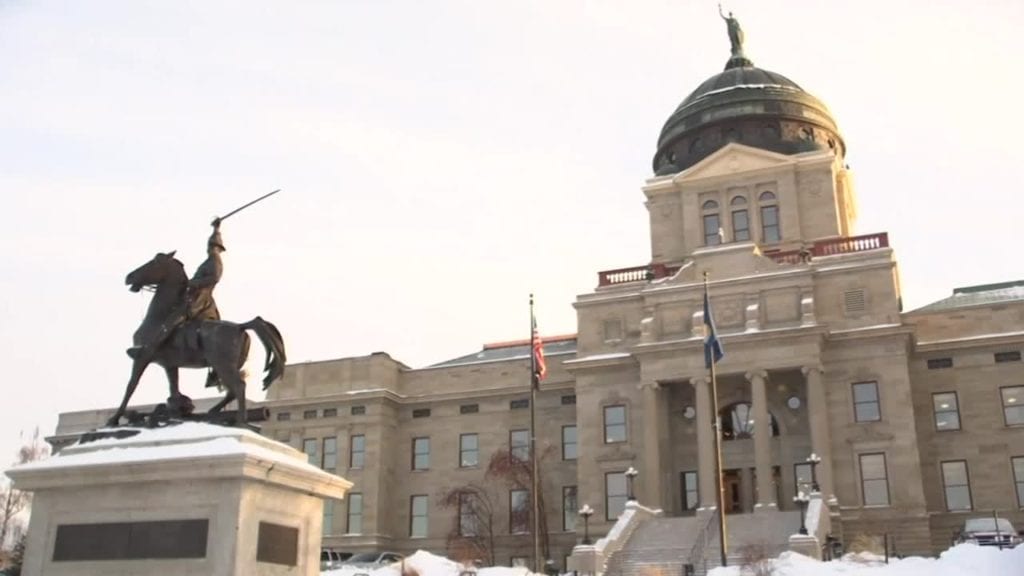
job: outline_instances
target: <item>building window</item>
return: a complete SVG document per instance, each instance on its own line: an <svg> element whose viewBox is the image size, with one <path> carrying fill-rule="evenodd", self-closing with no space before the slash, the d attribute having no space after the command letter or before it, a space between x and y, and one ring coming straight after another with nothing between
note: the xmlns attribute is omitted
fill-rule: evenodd
<svg viewBox="0 0 1024 576"><path fill-rule="evenodd" d="M1001 393L1005 422L1007 426L1020 425L1024 425L1024 386L1017 386L1015 387L1007 387L1001 388Z"/></svg>
<svg viewBox="0 0 1024 576"><path fill-rule="evenodd" d="M604 415L605 443L612 443L623 442L627 440L626 419L626 408L622 405L604 407Z"/></svg>
<svg viewBox="0 0 1024 576"><path fill-rule="evenodd" d="M802 492L809 495L812 491L812 476L811 465L807 463L798 463L794 465L795 481L794 492L797 493Z"/></svg>
<svg viewBox="0 0 1024 576"><path fill-rule="evenodd" d="M696 510L699 504L698 479L696 470L681 473L682 498L683 510Z"/></svg>
<svg viewBox="0 0 1024 576"><path fill-rule="evenodd" d="M510 491L510 505L509 530L511 534L519 534L529 532L529 522L530 498L528 490L520 489L515 489Z"/></svg>
<svg viewBox="0 0 1024 576"><path fill-rule="evenodd" d="M361 493L349 493L346 497L348 500L347 534L362 534L362 526L363 498Z"/></svg>
<svg viewBox="0 0 1024 576"><path fill-rule="evenodd" d="M525 409L529 408L529 399L518 399L510 401L510 409L512 410Z"/></svg>
<svg viewBox="0 0 1024 576"><path fill-rule="evenodd" d="M357 415L365 415L366 411L366 407L361 405L359 406L351 406L350 414L354 416Z"/></svg>
<svg viewBox="0 0 1024 576"><path fill-rule="evenodd" d="M468 537L477 536L479 532L478 528L476 511L472 494L463 492L459 494L459 535Z"/></svg>
<svg viewBox="0 0 1024 576"><path fill-rule="evenodd" d="M427 537L428 531L428 497L425 495L412 495L410 501L410 538L423 538Z"/></svg>
<svg viewBox="0 0 1024 576"><path fill-rule="evenodd" d="M746 207L747 201L745 197L741 196L736 196L729 202L732 208L731 217L733 236L733 240L737 242L750 240L749 217Z"/></svg>
<svg viewBox="0 0 1024 576"><path fill-rule="evenodd" d="M324 500L323 511L322 534L325 535L329 535L333 533L334 511L335 500L329 498Z"/></svg>
<svg viewBox="0 0 1024 576"><path fill-rule="evenodd" d="M431 416L431 409L427 408L421 408L419 409L414 409L412 412L412 418L425 418Z"/></svg>
<svg viewBox="0 0 1024 576"><path fill-rule="evenodd" d="M528 430L512 430L510 433L510 452L511 456L525 462L529 460L530 456L530 442Z"/></svg>
<svg viewBox="0 0 1024 576"><path fill-rule="evenodd" d="M859 456L860 467L863 496L863 505L868 506L889 506L889 496L885 455L877 452L877 454L863 454Z"/></svg>
<svg viewBox="0 0 1024 576"><path fill-rule="evenodd" d="M1022 359L1020 351L1007 351L1005 352L998 352L994 354L994 360L996 363L1013 362L1018 362Z"/></svg>
<svg viewBox="0 0 1024 576"><path fill-rule="evenodd" d="M291 416L292 415L288 412L279 412L276 417L278 421L289 421Z"/></svg>
<svg viewBox="0 0 1024 576"><path fill-rule="evenodd" d="M1024 456L1020 457L1014 457L1011 459L1018 503L1019 507L1024 508Z"/></svg>
<svg viewBox="0 0 1024 576"><path fill-rule="evenodd" d="M765 243L778 243L781 239L781 235L779 221L779 211L776 196L771 191L766 191L761 193L758 199L760 207L760 212L762 232L762 241Z"/></svg>
<svg viewBox="0 0 1024 576"><path fill-rule="evenodd" d="M855 422L880 421L880 407L877 384L876 382L861 382L852 385L855 416Z"/></svg>
<svg viewBox="0 0 1024 576"><path fill-rule="evenodd" d="M471 414L479 412L479 404L467 404L460 406L460 414Z"/></svg>
<svg viewBox="0 0 1024 576"><path fill-rule="evenodd" d="M460 467L464 468L471 467L475 467L479 465L479 456L478 435L474 433L472 434L460 434Z"/></svg>
<svg viewBox="0 0 1024 576"><path fill-rule="evenodd" d="M752 417L752 405L745 402L740 402L728 406L720 410L720 415L722 426L722 439L727 441L734 440L748 439L753 437L756 431L756 423ZM774 437L779 435L778 423L774 416L769 414L770 435Z"/></svg>
<svg viewBox="0 0 1024 576"><path fill-rule="evenodd" d="M704 240L704 244L708 246L716 245L720 244L722 239L720 233L721 224L718 212L718 203L713 200L707 200L702 207L702 212Z"/></svg>
<svg viewBox="0 0 1024 576"><path fill-rule="evenodd" d="M364 467L365 457L365 435L355 435L350 437L350 462L349 467L353 469L360 469Z"/></svg>
<svg viewBox="0 0 1024 576"><path fill-rule="evenodd" d="M606 520L610 521L615 520L619 517L624 510L627 499L627 486L626 477L623 472L605 473L605 500Z"/></svg>
<svg viewBox="0 0 1024 576"><path fill-rule="evenodd" d="M563 395L561 398L561 405L576 405L576 394L571 395Z"/></svg>
<svg viewBox="0 0 1024 576"><path fill-rule="evenodd" d="M933 394L933 405L936 429L940 431L953 430L960 430L960 422L957 393L953 392L937 393Z"/></svg>
<svg viewBox="0 0 1024 576"><path fill-rule="evenodd" d="M941 463L942 478L945 494L947 511L972 510L967 462L962 461L950 461Z"/></svg>
<svg viewBox="0 0 1024 576"><path fill-rule="evenodd" d="M564 486L562 492L563 524L562 531L574 531L576 528L576 520L578 513L578 492L576 486Z"/></svg>
<svg viewBox="0 0 1024 576"><path fill-rule="evenodd" d="M336 470L337 466L337 437L328 437L323 439L323 450L322 469L330 471Z"/></svg>
<svg viewBox="0 0 1024 576"><path fill-rule="evenodd" d="M927 360L927 368L931 370L938 369L944 369L953 367L953 362L952 358L939 358L931 359Z"/></svg>
<svg viewBox="0 0 1024 576"><path fill-rule="evenodd" d="M577 427L574 425L562 426L562 460L577 460Z"/></svg>
<svg viewBox="0 0 1024 576"><path fill-rule="evenodd" d="M328 408L323 410L323 417L326 418L332 418L337 416L337 408Z"/></svg>
<svg viewBox="0 0 1024 576"><path fill-rule="evenodd" d="M428 470L430 467L430 441L429 437L414 438L412 444L413 448L412 453L412 470Z"/></svg>
<svg viewBox="0 0 1024 576"><path fill-rule="evenodd" d="M306 454L308 463L316 467L319 461L317 451L317 446L318 442L317 439L303 439L303 452Z"/></svg>
<svg viewBox="0 0 1024 576"><path fill-rule="evenodd" d="M315 410L305 410L303 413L303 419L315 419L317 416L317 410L313 409Z"/></svg>

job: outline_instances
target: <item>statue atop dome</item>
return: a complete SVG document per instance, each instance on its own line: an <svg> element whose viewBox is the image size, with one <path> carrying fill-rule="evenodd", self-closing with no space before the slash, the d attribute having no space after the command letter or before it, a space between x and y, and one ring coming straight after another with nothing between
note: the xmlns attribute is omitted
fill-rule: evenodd
<svg viewBox="0 0 1024 576"><path fill-rule="evenodd" d="M745 55L743 50L744 34L740 24L730 11L727 17L723 12L720 2L718 6L720 17L726 22L729 37L731 44L731 54L732 58L745 59Z"/></svg>

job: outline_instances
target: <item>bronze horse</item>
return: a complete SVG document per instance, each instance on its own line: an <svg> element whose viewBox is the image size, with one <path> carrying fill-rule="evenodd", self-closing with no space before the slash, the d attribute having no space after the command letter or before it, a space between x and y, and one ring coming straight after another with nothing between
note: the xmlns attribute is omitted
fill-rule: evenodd
<svg viewBox="0 0 1024 576"><path fill-rule="evenodd" d="M275 325L258 317L241 324L217 320L189 321L175 329L153 353L133 360L131 375L122 403L107 424L111 426L118 425L143 373L150 363L154 362L165 368L170 388L168 406L172 413L189 412L191 404L187 397L181 394L178 387L178 368L210 368L212 372L207 386L220 382L227 390L225 397L208 411L212 413L220 412L230 401L237 400L238 406L237 424L246 424L246 383L242 376L242 367L248 355L250 340L247 330L253 330L266 349L265 376L263 382L264 390L283 375L286 359L283 341ZM157 253L154 258L127 275L126 283L133 293L147 287L155 290L142 323L133 336L134 343L138 345L145 341L144 336L163 329L162 325L175 309L183 305L188 284L188 278L180 261L171 253Z"/></svg>

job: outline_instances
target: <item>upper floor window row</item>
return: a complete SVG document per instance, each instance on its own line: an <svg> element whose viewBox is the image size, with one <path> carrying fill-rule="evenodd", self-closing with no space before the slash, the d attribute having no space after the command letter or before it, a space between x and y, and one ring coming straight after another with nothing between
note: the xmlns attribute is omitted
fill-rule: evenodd
<svg viewBox="0 0 1024 576"><path fill-rule="evenodd" d="M764 191L758 197L757 213L761 230L761 242L768 244L781 242L781 231L777 196L772 191ZM746 197L738 195L729 200L729 211L726 215L731 226L732 242L751 241L751 221ZM725 241L726 233L723 224L719 203L714 200L706 200L701 206L701 215L703 228L704 246L718 245Z"/></svg>

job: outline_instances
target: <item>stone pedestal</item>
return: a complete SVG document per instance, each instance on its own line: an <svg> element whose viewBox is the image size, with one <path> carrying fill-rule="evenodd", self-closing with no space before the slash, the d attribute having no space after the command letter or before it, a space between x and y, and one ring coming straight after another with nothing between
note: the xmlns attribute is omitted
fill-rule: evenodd
<svg viewBox="0 0 1024 576"><path fill-rule="evenodd" d="M23 574L34 576L151 575L182 574L220 576L318 575L324 498L342 499L352 483L308 464L305 454L249 431L204 424L188 423L153 430L119 429L120 438L110 437L68 447L51 459L18 467L8 473L17 488L34 493Z"/></svg>

